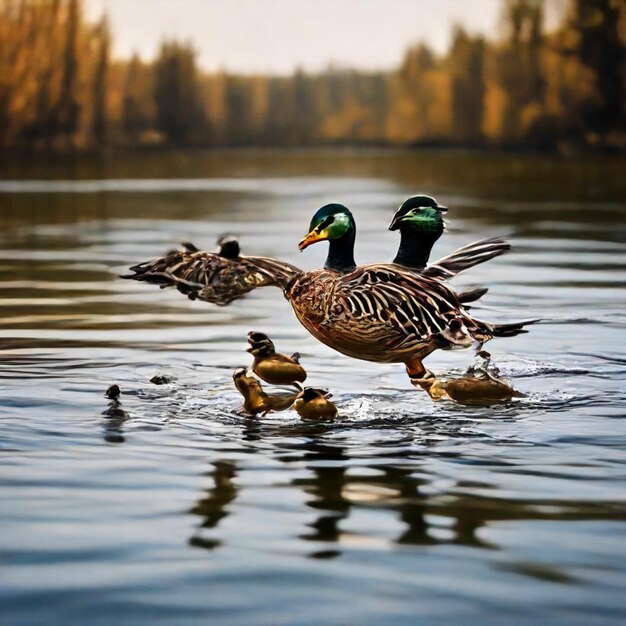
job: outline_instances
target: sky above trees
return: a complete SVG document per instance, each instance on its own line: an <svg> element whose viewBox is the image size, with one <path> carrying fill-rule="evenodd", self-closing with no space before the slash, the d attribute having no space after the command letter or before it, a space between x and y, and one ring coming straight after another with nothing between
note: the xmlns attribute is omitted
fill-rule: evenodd
<svg viewBox="0 0 626 626"><path fill-rule="evenodd" d="M208 71L221 69L241 73L289 73L298 66L308 71L321 71L331 62L343 67L365 70L389 69L399 64L408 46L420 39L438 52L448 50L453 23L459 23L469 32L478 32L492 36L497 32L502 8L502 0L87 0L88 15L95 19L105 9L111 21L114 56L129 58L135 50L144 59L154 58L163 37L189 41L197 51L198 65Z"/></svg>

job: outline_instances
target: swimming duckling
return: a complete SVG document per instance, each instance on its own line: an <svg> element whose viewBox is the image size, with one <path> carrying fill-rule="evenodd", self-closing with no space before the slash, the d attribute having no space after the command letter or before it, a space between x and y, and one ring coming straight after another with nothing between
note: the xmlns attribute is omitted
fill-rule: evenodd
<svg viewBox="0 0 626 626"><path fill-rule="evenodd" d="M111 418L115 418L123 421L129 417L127 413L121 407L121 403L120 399L121 391L117 384L113 384L105 391L105 395L110 401L106 410L101 414Z"/></svg>
<svg viewBox="0 0 626 626"><path fill-rule="evenodd" d="M421 385L427 385L429 392L434 399L448 398L460 403L470 405L490 405L510 400L515 397L524 397L524 394L517 391L503 379L499 377L499 371L496 366L491 363L491 353L481 350L477 355L477 361L469 367L465 375L460 377L446 380L440 380L433 377L421 380Z"/></svg>
<svg viewBox="0 0 626 626"><path fill-rule="evenodd" d="M300 355L296 352L290 357L276 352L273 343L265 333L255 332L248 332L248 340L250 347L247 351L254 356L252 369L257 376L267 383L277 385L292 385L298 382L304 382L307 376L306 372L299 362Z"/></svg>
<svg viewBox="0 0 626 626"><path fill-rule="evenodd" d="M462 404L485 406L510 400L515 397L524 397L524 394L517 391L504 381L493 378L478 378L465 376L458 378L435 382L431 389L436 394L441 392L441 397L447 397Z"/></svg>
<svg viewBox="0 0 626 626"><path fill-rule="evenodd" d="M117 384L113 384L105 391L105 395L108 399L113 401L117 401L121 393L121 391L118 385Z"/></svg>
<svg viewBox="0 0 626 626"><path fill-rule="evenodd" d="M260 413L264 415L271 411L281 411L291 407L300 392L270 395L266 394L258 380L248 375L246 368L240 368L233 373L233 379L235 386L244 398L244 403L243 407L245 412L254 416Z"/></svg>
<svg viewBox="0 0 626 626"><path fill-rule="evenodd" d="M151 378L149 382L155 385L164 385L169 384L173 382L173 380L170 376L164 375L156 375Z"/></svg>
<svg viewBox="0 0 626 626"><path fill-rule="evenodd" d="M337 416L337 408L334 403L329 400L331 396L327 391L310 387L306 387L303 391L298 394L297 398L293 404L293 407L298 413L302 419L319 420L332 419Z"/></svg>

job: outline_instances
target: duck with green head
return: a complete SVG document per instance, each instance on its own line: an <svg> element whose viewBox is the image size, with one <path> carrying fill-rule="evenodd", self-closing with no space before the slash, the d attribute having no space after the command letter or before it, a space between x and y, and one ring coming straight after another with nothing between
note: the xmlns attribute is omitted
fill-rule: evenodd
<svg viewBox="0 0 626 626"><path fill-rule="evenodd" d="M524 324L492 325L473 318L459 300L455 292L438 276L429 275L430 266L421 272L398 264L376 264L357 267L354 258L356 224L351 212L343 205L335 203L320 208L312 218L308 232L299 244L300 251L320 241L329 241L329 249L324 268L306 272L278 260L262 257L239 257L239 261L221 260L240 268L240 284L232 285L219 273L208 271L203 274L201 256L208 253L191 253L188 262L178 257L171 273L176 281L181 280L201 298L226 303L235 298L243 286L244 293L257 286L272 285L280 287L290 303L298 319L311 334L323 343L348 356L373 362L404 363L413 383L429 391L432 386L423 382L432 377L423 366L422 359L435 350L462 348L477 342L481 344L495 336L511 336L523 332ZM157 260L151 264L159 267L154 282L170 275L169 270L160 266ZM219 300L222 291L228 295L227 302ZM214 269L214 257L208 261L209 269ZM413 221L405 217L397 223ZM152 271L147 267L143 276ZM249 264L241 268L243 260Z"/></svg>
<svg viewBox="0 0 626 626"><path fill-rule="evenodd" d="M401 238L399 248L393 263L433 277L449 280L462 271L501 255L511 249L510 244L501 238L487 238L466 245L430 265L428 263L433 246L443 233L445 229L444 215L449 209L441 205L432 197L425 195L416 195L405 200L396 211L389 226L390 231L400 230ZM466 304L475 301L487 293L488 289L483 287L477 287L461 291L457 294L460 301Z"/></svg>
<svg viewBox="0 0 626 626"><path fill-rule="evenodd" d="M348 208L340 204L333 203L324 206L315 213L309 225L309 232L298 244L300 251L317 242L327 240L329 241L328 255L324 267L335 271L348 272L357 268L354 259L354 247L356 236L356 225L353 217Z"/></svg>
<svg viewBox="0 0 626 626"><path fill-rule="evenodd" d="M393 263L416 270L422 270L426 268L433 245L443 234L445 227L442 215L449 209L438 204L434 198L423 195L415 195L404 201L396 211L389 226L390 231L400 230L401 238L399 248Z"/></svg>
<svg viewBox="0 0 626 626"><path fill-rule="evenodd" d="M342 353L355 358L377 362L403 362L412 380L418 384L429 376L421 360L436 349L457 349L486 341L505 332L503 328L474 319L458 299L454 291L442 281L394 264L355 265L353 253L356 231L355 220L346 206L331 203L318 210L311 221L309 231L299 244L300 251L319 241L329 241L328 255L323 269L302 273L293 279L284 292L300 322L320 341ZM523 323L506 326L507 336L522 332Z"/></svg>

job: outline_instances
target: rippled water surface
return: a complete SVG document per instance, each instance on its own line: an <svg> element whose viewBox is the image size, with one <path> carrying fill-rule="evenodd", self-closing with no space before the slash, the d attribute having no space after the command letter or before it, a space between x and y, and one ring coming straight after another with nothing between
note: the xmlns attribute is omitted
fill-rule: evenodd
<svg viewBox="0 0 626 626"><path fill-rule="evenodd" d="M625 291L626 160L613 158L555 160L528 156L481 156L458 153L226 152L113 157L98 163L0 163L0 429L0 622L4 625L258 624L267 625L370 624L617 624L626 619L626 550L625 513L626 416ZM317 343L298 323L278 289L266 288L224 309L189 301L178 293L118 279L128 265L157 255L186 240L210 249L221 232L237 232L247 253L278 256L308 269L323 262L325 243L298 254L296 247L315 209L331 200L351 206L358 223L357 262L390 260L399 240L385 228L402 197L419 191L433 194L449 207L447 233L436 246L434 257L483 236L506 235L515 251L459 277L457 285L485 284L491 289L475 312L489 321L541 316L546 321L524 336L493 341L490 348L500 368L527 397L493 408L470 408L432 401L409 386L402 367L353 361ZM342 414L334 424L303 425L292 411L253 420L241 416L231 370L247 363L246 332L253 329L267 332L284 352L300 351L312 384L330 388ZM437 372L462 372L471 360L469 351L435 353L426 363ZM121 406L111 405L102 393L113 382L122 388ZM171 376L172 383L156 387L148 381L155 373Z"/></svg>

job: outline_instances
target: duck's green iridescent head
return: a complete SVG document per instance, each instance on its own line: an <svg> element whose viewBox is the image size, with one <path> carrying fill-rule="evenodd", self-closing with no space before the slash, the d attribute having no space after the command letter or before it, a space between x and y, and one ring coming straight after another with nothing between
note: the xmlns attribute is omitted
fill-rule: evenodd
<svg viewBox="0 0 626 626"><path fill-rule="evenodd" d="M436 232L443 233L444 225L442 214L447 211L447 207L438 205L435 199L431 197L423 195L418 195L407 199L396 211L389 226L389 230L405 229L424 232Z"/></svg>
<svg viewBox="0 0 626 626"><path fill-rule="evenodd" d="M348 208L340 204L333 203L324 206L316 212L311 221L309 228L309 232L298 244L300 251L311 245L320 241L338 239L342 237L347 233L355 230L355 223L352 215Z"/></svg>

